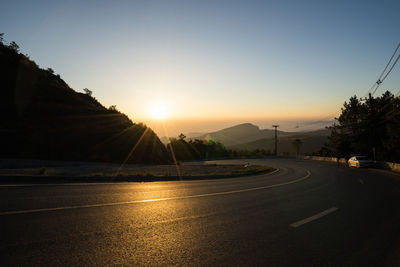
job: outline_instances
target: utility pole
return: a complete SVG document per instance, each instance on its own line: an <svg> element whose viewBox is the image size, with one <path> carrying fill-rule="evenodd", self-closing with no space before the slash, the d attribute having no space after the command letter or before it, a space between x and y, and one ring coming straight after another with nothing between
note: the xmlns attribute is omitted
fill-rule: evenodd
<svg viewBox="0 0 400 267"><path fill-rule="evenodd" d="M280 126L278 125L273 125L271 126L275 128L275 149L274 153L276 157L278 155L277 144L277 128Z"/></svg>
<svg viewBox="0 0 400 267"><path fill-rule="evenodd" d="M372 148L373 154L373 161L376 162L376 154L375 147Z"/></svg>

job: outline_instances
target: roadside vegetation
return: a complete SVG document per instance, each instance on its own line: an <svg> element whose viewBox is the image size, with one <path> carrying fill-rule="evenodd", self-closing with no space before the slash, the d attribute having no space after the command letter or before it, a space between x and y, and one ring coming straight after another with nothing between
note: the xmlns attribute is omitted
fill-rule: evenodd
<svg viewBox="0 0 400 267"><path fill-rule="evenodd" d="M369 96L365 98L351 97L348 102L345 102L340 115L336 120L335 124L328 128L332 131L327 143L316 155L326 156L347 157L352 154L356 154L365 155L375 160L384 161L400 162L400 98L387 91L378 97Z"/></svg>
<svg viewBox="0 0 400 267"><path fill-rule="evenodd" d="M186 140L186 136L184 134L180 134L178 138L170 138L167 149L172 158L175 157L175 161L186 160L211 160L231 158L236 158L255 157L272 155L271 152L263 149L247 150L238 150L228 149L221 143L215 141L211 139L192 139Z"/></svg>

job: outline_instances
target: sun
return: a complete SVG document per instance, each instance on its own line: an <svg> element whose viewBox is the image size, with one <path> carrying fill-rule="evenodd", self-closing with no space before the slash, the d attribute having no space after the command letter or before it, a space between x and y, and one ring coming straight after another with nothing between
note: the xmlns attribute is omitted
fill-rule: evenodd
<svg viewBox="0 0 400 267"><path fill-rule="evenodd" d="M167 116L167 109L165 105L161 104L154 104L151 108L150 113L152 118L160 120L165 119Z"/></svg>

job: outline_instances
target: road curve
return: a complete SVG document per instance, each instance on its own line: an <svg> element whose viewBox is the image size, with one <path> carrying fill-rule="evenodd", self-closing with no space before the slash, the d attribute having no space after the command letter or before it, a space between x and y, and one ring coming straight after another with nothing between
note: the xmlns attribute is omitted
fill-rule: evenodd
<svg viewBox="0 0 400 267"><path fill-rule="evenodd" d="M91 266L120 264L127 265L206 265L333 266L400 266L400 176L389 172L369 169L352 169L330 163L281 159L250 160L252 164L264 164L277 168L276 172L257 176L212 180L168 182L99 184L0 186L0 253L2 265L13 266L53 266L64 265ZM220 161L227 164L233 161Z"/></svg>

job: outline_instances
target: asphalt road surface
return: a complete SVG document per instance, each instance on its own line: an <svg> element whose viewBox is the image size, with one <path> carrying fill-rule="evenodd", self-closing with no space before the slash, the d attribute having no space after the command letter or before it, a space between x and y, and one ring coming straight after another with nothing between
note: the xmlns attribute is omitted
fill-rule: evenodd
<svg viewBox="0 0 400 267"><path fill-rule="evenodd" d="M355 169L322 162L279 159L249 160L253 164L264 164L278 168L275 172L259 176L213 180L141 183L71 184L0 186L0 266L93 266L116 265L150 266L173 265L207 266L212 265L235 266L261 265L268 266L400 266L400 176L387 171L368 169ZM222 161L229 164L236 161Z"/></svg>

